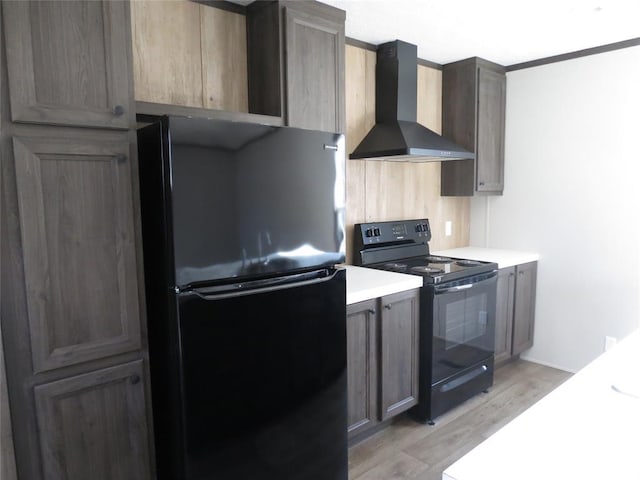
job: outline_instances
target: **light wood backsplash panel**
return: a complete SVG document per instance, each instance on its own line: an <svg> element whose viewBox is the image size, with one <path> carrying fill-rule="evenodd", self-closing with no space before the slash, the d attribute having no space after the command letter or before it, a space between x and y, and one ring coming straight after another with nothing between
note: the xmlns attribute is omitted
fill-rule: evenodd
<svg viewBox="0 0 640 480"><path fill-rule="evenodd" d="M470 202L468 198L440 197L440 162L414 163L347 160L347 261L352 262L352 252L353 224L365 221L380 221L429 217L433 236L429 246L435 250L469 245ZM347 151L351 153L375 122L375 52L347 45L346 58L346 104L347 126ZM440 70L418 65L418 121L434 131L441 133L441 117L442 76ZM452 235L448 237L444 235L446 221L452 221Z"/></svg>
<svg viewBox="0 0 640 480"><path fill-rule="evenodd" d="M353 151L375 123L375 69L376 57L375 52L347 45L345 53L345 72L346 132L346 139L347 153ZM365 208L366 196L366 160L347 160L346 167L347 191L346 195L347 203L346 221L347 249L347 262L351 264L353 229L354 224L366 221L366 212Z"/></svg>
<svg viewBox="0 0 640 480"><path fill-rule="evenodd" d="M248 112L246 20L242 15L202 5L200 6L201 18L202 48L203 98L204 107L209 108L230 111Z"/></svg>
<svg viewBox="0 0 640 480"><path fill-rule="evenodd" d="M135 100L141 101L202 107L202 82L200 18L200 8L199 4L184 0L180 1L131 1Z"/></svg>
<svg viewBox="0 0 640 480"><path fill-rule="evenodd" d="M246 23L243 15L185 0L133 0L131 6L135 99L139 101L244 112L248 112L246 34Z"/></svg>

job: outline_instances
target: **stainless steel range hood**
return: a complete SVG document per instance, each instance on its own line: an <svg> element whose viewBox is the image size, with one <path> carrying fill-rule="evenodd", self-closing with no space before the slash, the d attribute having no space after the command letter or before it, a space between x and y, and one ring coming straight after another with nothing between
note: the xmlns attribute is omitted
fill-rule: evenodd
<svg viewBox="0 0 640 480"><path fill-rule="evenodd" d="M417 46L397 40L377 46L376 78L376 124L349 157L353 159L362 159L417 162L473 159L475 155L417 122Z"/></svg>

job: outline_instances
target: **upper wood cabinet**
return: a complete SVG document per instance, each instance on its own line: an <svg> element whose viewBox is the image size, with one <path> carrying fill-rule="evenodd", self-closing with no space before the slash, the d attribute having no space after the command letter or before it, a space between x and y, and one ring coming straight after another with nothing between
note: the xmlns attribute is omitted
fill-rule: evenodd
<svg viewBox="0 0 640 480"><path fill-rule="evenodd" d="M131 10L135 98L137 101L243 112L247 112L247 64L245 19L243 15L188 1L157 2L149 1L131 1Z"/></svg>
<svg viewBox="0 0 640 480"><path fill-rule="evenodd" d="M36 372L57 368L140 348L139 313L133 217L132 178L128 136L127 132L77 132L72 134L46 130L33 130L31 136L15 136L13 140L20 225L24 255L24 271L33 364Z"/></svg>
<svg viewBox="0 0 640 480"><path fill-rule="evenodd" d="M476 57L443 66L443 135L476 154L476 161L464 160L442 162L441 173L441 196L470 196L477 193L502 195L504 185L504 145L506 89L506 76L504 67Z"/></svg>
<svg viewBox="0 0 640 480"><path fill-rule="evenodd" d="M344 31L345 11L316 2L273 1L269 2L255 2L249 5L247 11L249 105L249 112L277 116L284 116L286 125L335 132L345 132L345 72L344 61L345 39Z"/></svg>
<svg viewBox="0 0 640 480"><path fill-rule="evenodd" d="M336 18L320 16L304 2L296 3L291 2L284 9L285 18L286 98L286 118L289 125L326 131L345 132L344 65L344 47L345 43L344 28L345 17L343 11L341 16L336 12Z"/></svg>
<svg viewBox="0 0 640 480"><path fill-rule="evenodd" d="M99 1L94 2L72 1L59 2L41 1L10 1L2 3L8 71L11 119L18 122L124 129L129 129L135 116L129 107L131 100L131 80L130 61L123 61L123 56L128 59L130 50L129 10L126 2Z"/></svg>

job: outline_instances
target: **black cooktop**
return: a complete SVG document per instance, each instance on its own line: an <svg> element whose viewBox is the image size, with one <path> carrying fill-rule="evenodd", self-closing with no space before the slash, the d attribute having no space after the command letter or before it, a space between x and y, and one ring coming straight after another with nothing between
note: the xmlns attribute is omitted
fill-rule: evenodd
<svg viewBox="0 0 640 480"><path fill-rule="evenodd" d="M429 223L427 219L412 220L359 224L355 224L354 259L356 264L371 268L423 276L425 284L447 282L490 272L498 268L496 263L431 255L429 251L428 241L432 238Z"/></svg>
<svg viewBox="0 0 640 480"><path fill-rule="evenodd" d="M497 264L489 262L444 257L420 256L416 257L403 259L396 259L392 261L366 265L362 265L364 266L377 269L417 275L422 275L425 279L425 283L438 283L456 280L463 278L493 271L497 269Z"/></svg>

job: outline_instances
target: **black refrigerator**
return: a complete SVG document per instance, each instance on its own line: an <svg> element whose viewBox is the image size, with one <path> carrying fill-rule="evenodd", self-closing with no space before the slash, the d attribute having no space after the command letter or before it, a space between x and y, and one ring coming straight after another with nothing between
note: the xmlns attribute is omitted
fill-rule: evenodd
<svg viewBox="0 0 640 480"><path fill-rule="evenodd" d="M347 480L346 327L345 271L334 267L344 260L345 156L344 135L293 128L167 115L138 131L141 203L153 418L157 478L161 480Z"/></svg>

